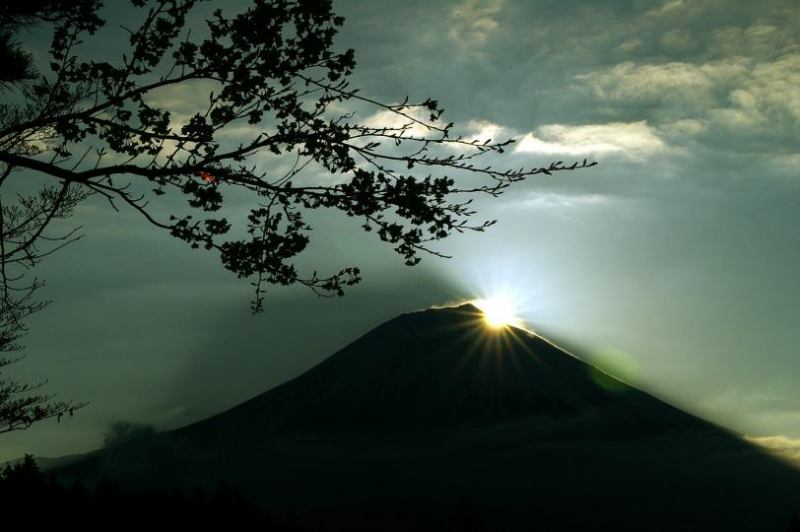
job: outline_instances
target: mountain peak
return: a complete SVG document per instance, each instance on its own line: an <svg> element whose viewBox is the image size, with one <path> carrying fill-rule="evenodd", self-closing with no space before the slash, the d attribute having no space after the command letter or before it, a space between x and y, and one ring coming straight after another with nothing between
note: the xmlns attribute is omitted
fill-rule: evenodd
<svg viewBox="0 0 800 532"><path fill-rule="evenodd" d="M403 314L382 324L300 376L188 430L212 430L227 434L244 425L268 433L286 432L348 432L371 433L465 428L496 425L531 417L557 418L579 415L590 409L623 401L668 407L659 401L620 382L614 392L596 382L597 370L536 335L515 327L492 329L485 324L480 310L470 302L451 307L433 308Z"/></svg>

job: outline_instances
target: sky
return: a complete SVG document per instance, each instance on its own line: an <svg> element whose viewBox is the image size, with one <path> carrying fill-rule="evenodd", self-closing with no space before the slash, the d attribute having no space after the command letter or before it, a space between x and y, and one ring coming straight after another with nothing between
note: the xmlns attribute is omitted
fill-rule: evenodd
<svg viewBox="0 0 800 532"><path fill-rule="evenodd" d="M791 0L451 0L336 0L335 9L347 19L335 46L355 49L358 65L352 81L364 94L387 103L436 97L462 132L482 138L516 138L513 150L490 164L518 167L589 158L599 166L575 173L540 177L516 185L500 198L478 199L478 218L499 220L488 232L454 236L436 248L454 258L427 257L414 268L347 218L321 215L303 264L331 269L357 263L365 280L341 299L320 299L300 288L271 290L263 315L249 315L250 286L225 272L214 255L191 250L128 212L115 212L98 200L82 205L70 223L84 226L84 238L41 264L50 306L31 319L25 359L9 373L20 380L48 380L48 390L89 404L68 421L42 423L27 431L0 436L0 460L24 454L56 456L98 448L113 422L133 422L167 430L217 413L301 373L378 324L403 312L502 293L514 301L527 326L620 373L623 378L685 409L767 443L800 452L800 346L800 235L800 11ZM125 37L110 23L91 50L111 50ZM207 96L190 90L163 96L185 111ZM47 45L36 32L26 41L34 48ZM124 11L108 10L111 20Z"/></svg>

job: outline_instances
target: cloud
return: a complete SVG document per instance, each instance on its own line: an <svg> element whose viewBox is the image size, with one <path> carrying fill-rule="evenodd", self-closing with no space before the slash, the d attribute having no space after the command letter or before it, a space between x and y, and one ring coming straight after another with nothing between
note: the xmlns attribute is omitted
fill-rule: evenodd
<svg viewBox="0 0 800 532"><path fill-rule="evenodd" d="M690 48L694 43L691 33L687 30L681 28L677 29L671 30L663 34L660 40L661 45L670 50L681 51Z"/></svg>
<svg viewBox="0 0 800 532"><path fill-rule="evenodd" d="M413 107L403 111L407 116L388 110L381 110L374 113L365 118L363 122L364 126L371 128L379 129L384 128L398 130L405 129L402 132L396 131L404 137L425 137L431 134L431 130L425 127L422 123L429 123L434 124L430 119L430 112L423 108L417 107ZM441 122L435 124L442 127L443 125Z"/></svg>
<svg viewBox="0 0 800 532"><path fill-rule="evenodd" d="M699 64L684 62L674 62L641 65L630 61L619 64L607 69L579 75L576 78L591 88L596 98L612 103L622 103L626 105L633 103L654 103L678 99L702 105L714 100L714 91L735 85L736 81L745 77L751 64L746 58L736 57L723 60Z"/></svg>
<svg viewBox="0 0 800 532"><path fill-rule="evenodd" d="M775 61L759 64L754 67L751 74L744 82L741 87L731 95L732 99L738 107L745 109L759 109L762 113L769 114L770 119L787 118L794 121L800 120L800 52L781 57Z"/></svg>
<svg viewBox="0 0 800 532"><path fill-rule="evenodd" d="M515 150L516 153L535 153L539 154L581 156L616 153L635 158L643 158L655 153L664 151L667 147L663 141L645 121L628 123L620 122L574 126L560 125L546 125L526 135L519 141Z"/></svg>
<svg viewBox="0 0 800 532"><path fill-rule="evenodd" d="M597 105L604 107L609 116L638 116L647 119L657 130L676 135L696 136L708 132L700 140L726 152L732 149L764 152L765 145L783 152L800 131L800 53L788 53L767 62L741 56L706 62L672 62L657 64L639 64L629 61L605 69L578 75L577 79L589 88Z"/></svg>
<svg viewBox="0 0 800 532"><path fill-rule="evenodd" d="M693 136L704 132L708 129L708 125L706 121L695 119L682 119L666 123L659 127L659 130L671 135L676 135Z"/></svg>
<svg viewBox="0 0 800 532"><path fill-rule="evenodd" d="M627 53L631 53L635 52L641 48L642 44L641 39L637 38L632 38L626 40L620 44L617 48L620 52Z"/></svg>
<svg viewBox="0 0 800 532"><path fill-rule="evenodd" d="M475 141L480 143L487 142L499 142L513 136L513 132L507 128L498 124L489 121L481 120L472 120L467 123L467 128L470 133L464 138L469 142Z"/></svg>
<svg viewBox="0 0 800 532"><path fill-rule="evenodd" d="M798 51L798 43L795 30L787 25L783 27L773 24L758 23L748 26L726 26L714 29L707 36L707 49L710 54L717 57L729 57L740 56L763 60L770 60L785 54Z"/></svg>
<svg viewBox="0 0 800 532"><path fill-rule="evenodd" d="M800 153L793 153L795 154L783 155L779 155L775 157L770 161L770 165L779 175L786 176L790 176L793 178L797 178L798 169L800 166Z"/></svg>
<svg viewBox="0 0 800 532"><path fill-rule="evenodd" d="M745 440L765 449L769 452L794 464L800 467L800 439L795 439L780 435L775 436L758 437L754 436L745 436Z"/></svg>
<svg viewBox="0 0 800 532"><path fill-rule="evenodd" d="M659 6L650 10L646 14L646 16L653 17L678 16L687 14L687 10L689 9L689 4L683 0L670 0Z"/></svg>
<svg viewBox="0 0 800 532"><path fill-rule="evenodd" d="M454 131L454 136L462 136L464 142L482 144L487 143L494 144L506 141L514 138L520 135L515 130L499 124L485 120L479 119L468 120L465 126ZM474 149L462 144L452 144L446 147L456 151L468 151Z"/></svg>
<svg viewBox="0 0 800 532"><path fill-rule="evenodd" d="M579 208L584 207L606 205L615 200L610 195L596 193L584 194L579 193L575 194L569 194L553 192L531 192L528 197L519 202L522 206L530 208L559 209Z"/></svg>
<svg viewBox="0 0 800 532"><path fill-rule="evenodd" d="M448 37L460 48L472 48L484 46L488 39L500 26L495 17L503 8L504 0L464 0L450 10L450 22L451 28L448 33Z"/></svg>
<svg viewBox="0 0 800 532"><path fill-rule="evenodd" d="M205 112L209 103L209 95L213 92L219 93L222 84L215 81L205 80L191 80L186 82L158 88L145 95L145 100L148 105L170 111L173 126L179 126L187 123L194 114Z"/></svg>
<svg viewBox="0 0 800 532"><path fill-rule="evenodd" d="M106 448L117 447L128 444L134 444L151 440L156 436L156 431L152 426L127 422L115 422L110 425L105 437L103 446Z"/></svg>

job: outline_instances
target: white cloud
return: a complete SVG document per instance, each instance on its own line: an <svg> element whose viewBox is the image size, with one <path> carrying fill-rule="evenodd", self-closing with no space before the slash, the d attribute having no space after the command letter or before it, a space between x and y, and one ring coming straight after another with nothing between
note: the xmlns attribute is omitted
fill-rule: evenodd
<svg viewBox="0 0 800 532"><path fill-rule="evenodd" d="M208 106L211 92L219 93L221 86L219 82L207 80L191 80L183 83L162 87L149 92L144 98L149 105L170 111L173 125L179 126L188 123L191 116L199 112L205 112Z"/></svg>
<svg viewBox="0 0 800 532"><path fill-rule="evenodd" d="M381 128L397 129L406 128L402 135L403 137L424 137L431 134L431 130L418 122L431 123L430 116L430 112L420 108L411 108L403 111L408 117L388 110L381 110L369 116L364 120L363 125L372 128L380 129ZM444 124L439 123L440 126Z"/></svg>
<svg viewBox="0 0 800 532"><path fill-rule="evenodd" d="M499 142L513 135L511 131L503 126L484 120L472 120L466 125L471 134L464 139L471 142L475 141L480 143L487 142Z"/></svg>
<svg viewBox="0 0 800 532"><path fill-rule="evenodd" d="M794 128L800 120L800 54L789 54L776 60L755 65L747 75L738 80L737 85L727 94L727 101L721 103L719 107L709 110L709 115L721 125L731 129L756 126L774 129L785 127Z"/></svg>
<svg viewBox="0 0 800 532"><path fill-rule="evenodd" d="M464 141L469 143L474 142L480 144L488 142L493 144L503 142L516 136L517 134L514 130L498 124L484 120L474 120L469 121L464 129L456 132L462 136ZM463 144L452 144L447 147L457 151L467 151L472 148Z"/></svg>
<svg viewBox="0 0 800 532"><path fill-rule="evenodd" d="M688 126L687 133L694 134L701 130L696 126L702 123L732 135L782 131L794 135L800 122L800 52L784 54L772 60L762 61L740 56L703 63L674 62L642 65L626 62L607 69L580 75L576 77L591 88L597 100L613 107L628 109L635 105L644 108L660 108L656 124L659 128ZM759 27L762 33L769 34L769 27Z"/></svg>
<svg viewBox="0 0 800 532"><path fill-rule="evenodd" d="M724 60L700 64L681 62L639 65L632 62L625 62L605 70L580 75L576 78L591 87L597 97L603 100L628 104L632 102L640 103L647 101L659 102L667 98L674 99L679 98L700 103L711 100L714 90L732 84L746 76L751 62L744 58L738 57Z"/></svg>
<svg viewBox="0 0 800 532"><path fill-rule="evenodd" d="M595 154L619 153L634 158L642 158L667 149L666 145L645 121L628 123L618 122L576 126L556 125L548 125L526 135L518 142L515 151L517 153L533 153L555 155L585 156Z"/></svg>
<svg viewBox="0 0 800 532"><path fill-rule="evenodd" d="M603 194L568 194L549 192L532 192L528 197L520 201L521 206L531 208L556 209L563 209L581 207L605 205L613 201L613 197Z"/></svg>
<svg viewBox="0 0 800 532"><path fill-rule="evenodd" d="M752 74L743 85L735 101L740 107L749 106L758 108L767 113L772 114L771 119L779 118L787 114L790 119L800 120L800 53L785 55L775 61L759 64L753 69Z"/></svg>

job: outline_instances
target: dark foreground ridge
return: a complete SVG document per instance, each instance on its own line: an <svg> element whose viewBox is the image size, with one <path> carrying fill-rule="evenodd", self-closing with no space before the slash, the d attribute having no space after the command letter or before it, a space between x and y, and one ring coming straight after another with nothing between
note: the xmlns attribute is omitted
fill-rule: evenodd
<svg viewBox="0 0 800 532"><path fill-rule="evenodd" d="M95 481L106 474L128 488L212 488L224 480L270 512L291 513L309 530L785 530L800 501L800 472L754 448L736 436L604 374L539 337L521 329L489 330L482 324L477 308L468 305L406 314L384 323L299 377L216 416L172 432L142 437L106 448L57 471L62 479Z"/></svg>

